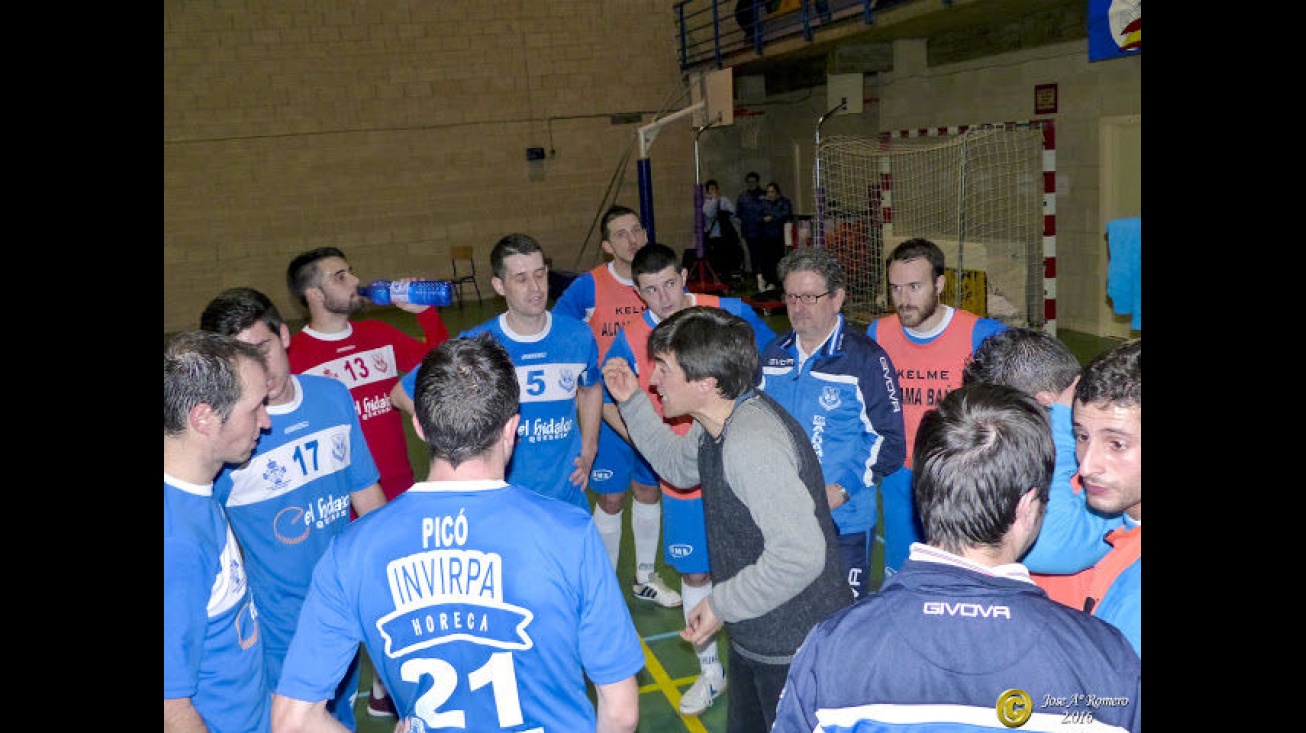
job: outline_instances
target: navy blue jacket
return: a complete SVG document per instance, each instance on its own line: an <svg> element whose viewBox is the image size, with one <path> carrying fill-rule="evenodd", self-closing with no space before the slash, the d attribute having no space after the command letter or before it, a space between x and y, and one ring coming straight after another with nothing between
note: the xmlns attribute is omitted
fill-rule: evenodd
<svg viewBox="0 0 1306 733"><path fill-rule="evenodd" d="M998 716L1015 722L1030 714L1014 731L1141 731L1141 661L1122 632L1104 621L1051 600L1043 590L1029 582L985 574L959 566L910 559L874 593L824 619L809 634L792 662L772 733L831 731L865 733L907 730L919 732L989 730L1011 731Z"/></svg>
<svg viewBox="0 0 1306 733"><path fill-rule="evenodd" d="M761 351L762 381L758 387L782 405L803 426L821 462L826 483L840 483L850 493L850 500L831 512L841 535L867 531L875 526L877 513L876 481L898 470L904 464L906 448L905 428L896 370L886 351L858 329L849 329L841 314L832 336L800 368L794 330L776 338Z"/></svg>

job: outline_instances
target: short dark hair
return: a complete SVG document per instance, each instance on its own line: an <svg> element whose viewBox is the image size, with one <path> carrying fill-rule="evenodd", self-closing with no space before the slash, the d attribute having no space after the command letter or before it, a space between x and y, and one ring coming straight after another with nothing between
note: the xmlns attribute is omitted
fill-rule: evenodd
<svg viewBox="0 0 1306 733"><path fill-rule="evenodd" d="M963 548L996 547L1015 521L1017 504L1033 488L1045 509L1055 464L1055 449L1047 410L1031 396L1008 385L976 383L950 391L938 405L923 415L915 438L912 479L913 496L927 543L958 555Z"/></svg>
<svg viewBox="0 0 1306 733"><path fill-rule="evenodd" d="M604 241L610 241L611 237L610 226L611 222L617 218L628 215L634 215L638 220L639 216L636 211L628 207L621 205L613 205L606 211L601 220L601 227L602 237Z"/></svg>
<svg viewBox="0 0 1306 733"><path fill-rule="evenodd" d="M760 182L760 175L755 171L749 171L745 176L746 181L750 179L756 180Z"/></svg>
<svg viewBox="0 0 1306 733"><path fill-rule="evenodd" d="M427 353L419 367L414 394L415 414L422 429L431 458L445 460L455 467L483 453L497 441L504 426L519 410L520 389L514 365L506 349L487 331L474 336L447 340Z"/></svg>
<svg viewBox="0 0 1306 733"><path fill-rule="evenodd" d="M661 271L670 266L680 268L681 260L671 248L663 244L650 242L635 253L631 263L632 277L638 285L638 276L642 274L654 274Z"/></svg>
<svg viewBox="0 0 1306 733"><path fill-rule="evenodd" d="M200 404L209 404L225 423L242 396L240 362L246 359L265 366L265 360L257 347L228 335L199 330L178 333L166 344L164 352L164 437L179 436L186 432L190 410Z"/></svg>
<svg viewBox="0 0 1306 733"><path fill-rule="evenodd" d="M234 336L260 322L265 323L274 334L279 334L281 327L285 322L275 305L264 293L249 287L235 287L223 291L208 303L201 315L200 326L202 330Z"/></svg>
<svg viewBox="0 0 1306 733"><path fill-rule="evenodd" d="M317 261L331 257L338 257L342 259L347 259L341 250L333 246L323 246L300 254L293 258L287 269L286 280L288 288L291 293L302 306L307 307L306 291L309 287L320 287L320 274L316 266Z"/></svg>
<svg viewBox="0 0 1306 733"><path fill-rule="evenodd" d="M1085 368L1074 394L1074 402L1083 404L1122 407L1141 407L1141 337L1124 342L1096 356Z"/></svg>
<svg viewBox="0 0 1306 733"><path fill-rule="evenodd" d="M522 233L513 233L503 236L493 247L490 254L490 263L493 274L502 280L506 275L504 262L507 257L517 255L532 254L538 252L543 256L543 249L537 240L529 235Z"/></svg>
<svg viewBox="0 0 1306 733"><path fill-rule="evenodd" d="M1081 372L1081 365L1065 343L1045 331L1021 327L1011 327L987 337L973 353L963 369L963 384L982 382L1008 385L1034 397L1042 390L1059 394L1071 385Z"/></svg>
<svg viewBox="0 0 1306 733"><path fill-rule="evenodd" d="M925 258L930 262L933 278L937 278L945 275L945 260L943 251L933 242L924 238L912 238L902 242L893 249L889 257L889 263L896 262L903 262L920 258Z"/></svg>
<svg viewBox="0 0 1306 733"><path fill-rule="evenodd" d="M724 398L733 400L755 386L759 360L756 339L751 326L742 318L719 308L707 306L693 306L677 312L658 324L649 335L648 350L651 355L673 354L688 381L716 377L718 389Z"/></svg>

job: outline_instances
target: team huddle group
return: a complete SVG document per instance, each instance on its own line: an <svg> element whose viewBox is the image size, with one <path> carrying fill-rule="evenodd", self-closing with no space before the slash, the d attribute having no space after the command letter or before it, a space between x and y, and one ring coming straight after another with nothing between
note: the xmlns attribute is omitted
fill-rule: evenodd
<svg viewBox="0 0 1306 733"><path fill-rule="evenodd" d="M360 314L359 280L342 251L324 246L293 258L285 279L309 319L295 334L266 294L243 286L220 292L201 313L198 330L182 332L165 345L164 731L353 731L363 649L376 670L366 711L396 718L396 732L456 729L558 733L636 730L644 652L616 572L627 505L634 556L633 598L683 611L682 637L695 651L700 672L675 703L682 715L697 715L724 696L729 733L986 729L1132 731L1141 730L1141 339L1123 342L1082 366L1061 341L1041 330L1014 327L943 304L944 253L928 239L907 239L889 254L887 276L894 312L861 329L844 320L845 272L825 248L793 247L773 267L792 329L778 335L741 299L689 292L680 253L648 239L636 212L618 204L601 219L605 263L577 276L549 308L549 268L540 243L520 232L500 238L490 253L492 283L507 311L452 338L435 307L396 303L417 317L424 339ZM429 474L417 482L406 451L411 428L430 450ZM883 513L884 582L870 591L872 548ZM660 554L681 579L676 591L654 571Z"/></svg>

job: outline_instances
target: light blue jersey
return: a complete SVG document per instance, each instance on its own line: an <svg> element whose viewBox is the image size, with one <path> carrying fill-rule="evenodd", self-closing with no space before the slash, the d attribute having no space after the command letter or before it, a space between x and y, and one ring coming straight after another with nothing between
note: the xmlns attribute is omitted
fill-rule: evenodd
<svg viewBox="0 0 1306 733"><path fill-rule="evenodd" d="M1093 613L1122 631L1141 658L1141 556L1117 576ZM1138 524L1126 517L1126 527L1134 527Z"/></svg>
<svg viewBox="0 0 1306 733"><path fill-rule="evenodd" d="M1076 491L1073 483L1078 469L1071 406L1053 402L1048 409L1056 453L1056 461L1043 521L1038 537L1021 561L1032 572L1054 574L1075 573L1090 567L1107 554L1111 547L1104 539L1107 533L1124 524L1126 516L1122 513L1110 515L1099 513L1087 504L1087 495L1083 490Z"/></svg>
<svg viewBox="0 0 1306 733"><path fill-rule="evenodd" d="M539 334L523 335L515 333L506 325L506 313L463 332L459 337L471 337L487 331L508 351L515 366L520 389L520 419L517 442L508 469L507 480L533 489L546 496L557 498L590 510L584 487L571 483L570 476L583 446L577 411L577 390L600 383L596 342L590 328L580 320L549 312L547 325ZM418 370L413 370L400 381L407 395L414 399Z"/></svg>
<svg viewBox="0 0 1306 733"><path fill-rule="evenodd" d="M310 583L313 569L333 539L350 523L351 494L378 483L380 476L364 437L349 389L337 380L307 374L294 376L296 397L290 404L268 407L272 430L261 437L252 458L240 467L223 469L214 483L214 497L224 506L245 553L251 587L258 602L263 633L268 685L275 689ZM359 683L355 667L331 707L338 720L352 728L356 725L352 702Z"/></svg>
<svg viewBox="0 0 1306 733"><path fill-rule="evenodd" d="M164 475L164 699L190 698L212 733L265 733L270 730L270 688L265 681L263 639L259 629L261 621L251 593L240 548L221 507L212 497L212 485L194 485Z"/></svg>
<svg viewBox="0 0 1306 733"><path fill-rule="evenodd" d="M598 686L616 683L635 675L645 664L641 644L606 550L588 512L522 487L498 480L419 482L387 505L351 523L320 561L302 615L302 628L313 630L296 636L286 660L277 693L300 700L319 700L327 696L361 641L410 730L594 731L597 717L586 691L586 677Z"/></svg>

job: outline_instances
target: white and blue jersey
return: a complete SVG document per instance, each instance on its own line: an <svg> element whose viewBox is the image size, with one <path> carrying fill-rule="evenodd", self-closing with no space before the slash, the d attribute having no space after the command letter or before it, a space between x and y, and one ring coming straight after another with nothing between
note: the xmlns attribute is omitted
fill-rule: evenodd
<svg viewBox="0 0 1306 733"><path fill-rule="evenodd" d="M317 566L300 625L312 632L298 635L291 645L277 693L300 700L319 700L328 695L361 641L411 731L446 729L564 732L595 730L596 714L586 690L586 677L598 686L616 683L635 675L645 664L641 644L606 550L588 511L501 480L419 482L387 505L354 521L337 539Z"/></svg>
<svg viewBox="0 0 1306 733"><path fill-rule="evenodd" d="M506 313L461 333L459 337L471 337L487 331L508 351L515 367L520 388L520 419L518 437L508 469L507 480L533 489L544 495L561 499L588 510L589 504L583 487L572 484L570 477L583 446L577 411L577 390L600 383L595 339L588 325L572 318L548 312L546 327L539 334L527 335L516 334L506 324ZM414 398L418 370L414 369L400 381L409 398Z"/></svg>
<svg viewBox="0 0 1306 733"><path fill-rule="evenodd" d="M280 675L281 664L297 626L300 609L307 594L313 568L335 536L350 523L351 494L378 483L380 475L364 437L349 389L339 380L306 374L294 376L296 397L290 404L266 407L271 419L271 431L262 435L251 459L241 466L224 468L214 483L214 498L222 504L244 549L251 587L258 601L263 632L268 684L274 689ZM352 700L341 700L332 709L339 719L352 726L354 720ZM351 697L357 688L356 676L353 689L342 689L342 697Z"/></svg>
<svg viewBox="0 0 1306 733"><path fill-rule="evenodd" d="M265 733L270 730L270 688L265 680L263 639L240 548L221 507L212 497L212 485L195 485L164 475L164 699L191 698L192 703L213 733Z"/></svg>
<svg viewBox="0 0 1306 733"><path fill-rule="evenodd" d="M794 330L769 343L761 352L762 381L759 387L784 407L802 425L819 457L826 483L839 483L850 493L850 500L831 511L840 534L864 533L875 527L877 514L876 481L902 467L907 449L901 395L894 365L885 350L861 332L849 329L841 313L832 334L815 353L801 361Z"/></svg>

